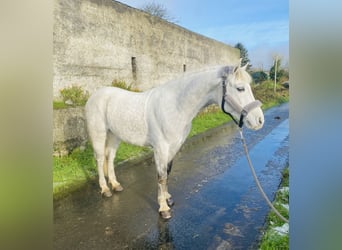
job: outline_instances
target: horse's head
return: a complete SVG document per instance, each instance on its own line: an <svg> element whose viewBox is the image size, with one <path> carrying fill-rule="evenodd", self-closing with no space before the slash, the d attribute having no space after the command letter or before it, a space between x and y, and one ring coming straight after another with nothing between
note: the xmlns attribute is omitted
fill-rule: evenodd
<svg viewBox="0 0 342 250"><path fill-rule="evenodd" d="M247 64L241 68L241 64L237 67L233 68L228 67L224 71L229 74L222 74L223 84L223 95L221 105L222 110L232 116L236 123L238 123L241 127L243 123L250 129L257 130L263 127L264 121L264 117L262 109L260 107L261 103L258 101L256 101L252 92L250 84L252 79L248 72L246 70Z"/></svg>

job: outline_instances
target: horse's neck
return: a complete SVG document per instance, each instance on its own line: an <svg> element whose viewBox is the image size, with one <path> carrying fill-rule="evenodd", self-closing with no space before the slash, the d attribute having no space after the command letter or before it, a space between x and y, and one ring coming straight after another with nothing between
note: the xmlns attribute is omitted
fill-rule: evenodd
<svg viewBox="0 0 342 250"><path fill-rule="evenodd" d="M215 98L217 94L217 86L211 83L201 79L197 81L192 81L187 84L183 85L183 87L178 89L182 92L179 93L178 106L178 110L184 114L184 116L188 117L189 121L190 121L197 115L200 110L216 101Z"/></svg>

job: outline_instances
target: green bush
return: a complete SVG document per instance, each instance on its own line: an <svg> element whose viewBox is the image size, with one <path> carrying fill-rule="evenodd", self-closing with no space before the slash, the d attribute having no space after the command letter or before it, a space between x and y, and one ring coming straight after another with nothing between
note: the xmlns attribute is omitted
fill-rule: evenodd
<svg viewBox="0 0 342 250"><path fill-rule="evenodd" d="M251 75L255 83L260 83L268 79L268 75L263 71L259 71L251 73Z"/></svg>
<svg viewBox="0 0 342 250"><path fill-rule="evenodd" d="M274 92L274 84L271 80L267 80L257 85L252 85L251 84L253 93L256 99L260 100L263 104L263 108L265 109L271 106L289 101L289 90L285 88L279 84L277 84L276 88L276 92Z"/></svg>
<svg viewBox="0 0 342 250"><path fill-rule="evenodd" d="M133 87L132 84L128 85L125 81L119 80L113 80L112 82L112 86L115 87L116 87L130 91L136 92L140 92L140 90L138 89Z"/></svg>
<svg viewBox="0 0 342 250"><path fill-rule="evenodd" d="M84 91L80 86L73 85L73 86L66 88L62 89L60 92L64 103L71 106L84 106L87 101L89 97L89 95L88 91Z"/></svg>

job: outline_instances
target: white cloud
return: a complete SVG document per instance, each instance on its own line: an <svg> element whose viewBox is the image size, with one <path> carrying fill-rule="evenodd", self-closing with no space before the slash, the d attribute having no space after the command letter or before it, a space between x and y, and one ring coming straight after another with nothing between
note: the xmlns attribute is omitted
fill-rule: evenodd
<svg viewBox="0 0 342 250"><path fill-rule="evenodd" d="M251 61L252 66L255 68L261 68L264 70L269 70L273 64L273 55L279 55L281 59L281 66L286 67L284 66L288 66L289 60L289 48L288 43L284 43L274 46L263 46L255 47L252 49L248 50L249 58Z"/></svg>
<svg viewBox="0 0 342 250"><path fill-rule="evenodd" d="M282 58L283 65L288 64L289 50L289 35L288 20L279 20L271 22L262 22L246 23L230 25L225 25L225 26L209 28L198 31L201 34L226 43L232 46L239 42L243 44L248 51L249 57L254 67L262 67L267 71L273 63L272 54L279 54Z"/></svg>

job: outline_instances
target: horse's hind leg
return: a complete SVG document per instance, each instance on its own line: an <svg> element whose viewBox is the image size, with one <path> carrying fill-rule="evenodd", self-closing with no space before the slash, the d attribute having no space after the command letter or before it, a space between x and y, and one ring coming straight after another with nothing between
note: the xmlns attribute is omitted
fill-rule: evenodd
<svg viewBox="0 0 342 250"><path fill-rule="evenodd" d="M107 185L107 183L105 177L104 168L106 167L105 164L106 157L105 156L105 148L106 136L106 132L100 132L102 133L97 132L95 138L95 136L91 136L93 148L97 166L99 178L99 184L101 188L101 192L104 196L108 197L112 196L111 192Z"/></svg>
<svg viewBox="0 0 342 250"><path fill-rule="evenodd" d="M106 151L106 156L108 171L108 177L110 183L111 183L113 191L121 191L124 189L123 188L119 182L117 181L114 168L114 160L116 153L118 147L120 143L120 139L116 137L113 133L109 132L107 132Z"/></svg>

